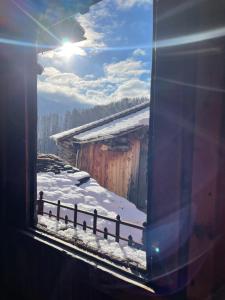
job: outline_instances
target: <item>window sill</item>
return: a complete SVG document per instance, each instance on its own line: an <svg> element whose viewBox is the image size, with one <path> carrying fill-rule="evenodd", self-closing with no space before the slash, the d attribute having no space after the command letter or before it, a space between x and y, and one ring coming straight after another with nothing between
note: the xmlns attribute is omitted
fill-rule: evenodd
<svg viewBox="0 0 225 300"><path fill-rule="evenodd" d="M149 286L149 281L146 277L138 275L133 272L127 268L117 265L106 259L104 259L96 255L82 249L76 246L66 242L45 232L38 229L32 228L27 229L29 230L19 230L18 233L23 235L40 243L43 243L48 246L53 248L58 251L63 255L66 255L71 258L77 260L81 261L88 264L89 266L93 267L93 270L99 270L105 272L114 277L125 282L129 285L132 285L154 295L155 291Z"/></svg>

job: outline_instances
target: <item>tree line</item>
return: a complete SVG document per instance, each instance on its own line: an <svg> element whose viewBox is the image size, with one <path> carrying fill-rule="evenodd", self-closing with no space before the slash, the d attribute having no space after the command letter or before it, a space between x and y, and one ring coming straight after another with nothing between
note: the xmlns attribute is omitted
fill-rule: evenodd
<svg viewBox="0 0 225 300"><path fill-rule="evenodd" d="M51 135L89 123L122 111L126 109L130 108L135 105L140 104L150 100L147 98L144 97L140 98L125 98L119 101L113 102L106 105L97 105L87 109L79 110L75 108L74 109L63 114L56 113L52 113L45 115L39 116L38 121L38 130L37 134L38 138L37 142L38 152L41 153L50 153L57 154L57 148L54 141L50 137Z"/></svg>

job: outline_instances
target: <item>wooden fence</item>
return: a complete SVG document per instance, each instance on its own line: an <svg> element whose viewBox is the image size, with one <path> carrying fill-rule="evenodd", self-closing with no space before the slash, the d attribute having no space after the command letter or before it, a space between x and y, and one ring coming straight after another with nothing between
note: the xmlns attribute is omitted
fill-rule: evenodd
<svg viewBox="0 0 225 300"><path fill-rule="evenodd" d="M39 198L37 203L37 207L38 207L37 211L39 215L47 215L50 217L55 217L57 221L64 220L65 224L72 223L75 229L77 226L81 226L85 232L88 229L92 230L93 234L97 235L97 232L102 234L106 240L110 236L114 238L116 242L125 241L127 242L129 246L140 249L145 250L146 232L146 222L143 223L143 226L138 225L128 222L121 220L120 215L118 215L115 219L98 214L96 208L93 213L82 209L79 209L77 203L72 207L62 204L59 199L57 202L58 203L47 200L44 200L44 194L42 190L39 194ZM120 231L121 225L140 230L142 231L142 244L138 243L134 241L132 235L129 235L127 238L120 235ZM108 231L106 226L103 231L97 228L97 219L103 219L115 223L115 232L113 233ZM78 212L93 217L93 226L89 226L85 220L81 223L78 222ZM73 211L73 220L68 219L70 218L66 214L64 218L60 216L60 212L61 208L67 209ZM57 207L56 214L55 216L50 209L48 213L44 211L44 202Z"/></svg>

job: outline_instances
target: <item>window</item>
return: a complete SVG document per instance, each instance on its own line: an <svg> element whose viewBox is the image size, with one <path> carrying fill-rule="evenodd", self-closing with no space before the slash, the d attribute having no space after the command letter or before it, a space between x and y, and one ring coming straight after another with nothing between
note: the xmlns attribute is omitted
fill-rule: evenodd
<svg viewBox="0 0 225 300"><path fill-rule="evenodd" d="M38 62L44 69L38 80L38 150L37 171L38 211L38 228L86 250L140 273L146 271L146 246L145 242L147 202L147 170L150 90L152 33L152 4L148 1L134 1L130 2L115 0L111 1L103 0L91 7L88 13L72 16L81 32L84 28L86 39L73 43L66 37L59 48L38 54Z"/></svg>
<svg viewBox="0 0 225 300"><path fill-rule="evenodd" d="M157 49L154 56L151 121L151 150L150 157L151 165L149 214L151 234L149 244L160 255L150 256L148 252L151 276L162 288L157 291L171 294L182 288L181 294L174 296L182 299L188 295L192 298L201 299L212 298L212 293L224 280L223 256L224 242L224 218L223 214L224 202L224 100L224 70L222 62L224 58L224 30L221 26L224 22L224 2L215 6L212 1L180 1L155 1L154 14L156 26L154 31ZM16 289L15 294L20 295L26 294L24 299L32 299L34 290L45 292L52 284L57 287L57 296L63 290L61 276L55 276L54 271L68 270L64 264L69 255L63 255L68 245L45 233L27 227L27 219L31 195L34 191L35 132L36 78L37 66L33 40L34 36L33 19L24 15L24 10L17 10L16 1L0 1L1 10L8 18L1 18L1 22L4 26L0 52L1 66L1 125L1 169L1 218L3 241L1 252L1 259L7 291ZM106 142L101 146L101 151L127 150L130 146L128 139L120 135L118 143ZM87 259L84 264L75 271L78 279L80 275L80 269L84 279L95 279L95 271L91 275ZM78 149L74 160L78 163L82 144L79 140L83 136L83 132L76 132L76 139L73 146ZM72 174L77 174L76 170L67 165L61 166ZM60 172L60 160L54 164L54 173ZM83 185L88 176L82 176L75 183ZM90 252L80 250L79 263L82 255L90 256ZM82 283L81 294L90 286ZM194 281L184 289L184 285L192 279L194 270ZM42 204L40 200L38 212L42 212ZM66 285L70 292L74 285ZM70 266L78 260L69 260ZM75 285L75 289L79 288L80 281ZM155 230L158 221L160 230ZM14 276L21 273L23 269L23 276ZM24 240L29 234L29 242ZM38 294L37 299L44 299ZM72 251L68 254L75 256ZM40 281L45 287L41 288Z"/></svg>

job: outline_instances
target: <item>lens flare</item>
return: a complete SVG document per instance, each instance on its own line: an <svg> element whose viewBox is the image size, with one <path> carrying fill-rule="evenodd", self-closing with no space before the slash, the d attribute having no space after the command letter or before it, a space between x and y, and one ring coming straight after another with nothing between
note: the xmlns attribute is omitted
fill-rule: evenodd
<svg viewBox="0 0 225 300"><path fill-rule="evenodd" d="M60 56L61 56L68 59L75 55L84 56L86 55L86 53L82 48L78 47L73 43L67 42L65 42L62 47L59 48L59 52Z"/></svg>

